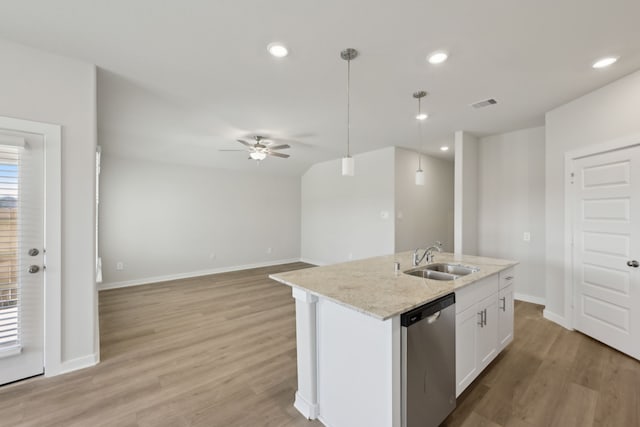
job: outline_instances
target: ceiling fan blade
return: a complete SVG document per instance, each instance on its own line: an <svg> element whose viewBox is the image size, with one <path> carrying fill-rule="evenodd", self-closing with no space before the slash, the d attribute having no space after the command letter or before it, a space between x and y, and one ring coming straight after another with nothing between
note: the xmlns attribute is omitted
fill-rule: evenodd
<svg viewBox="0 0 640 427"><path fill-rule="evenodd" d="M290 148L290 145L286 144L282 144L280 145L272 146L268 146L269 149L272 150L286 149Z"/></svg>
<svg viewBox="0 0 640 427"><path fill-rule="evenodd" d="M239 139L237 139L237 142L239 142L244 145L248 147L252 147L253 145L253 144L243 140Z"/></svg>
<svg viewBox="0 0 640 427"><path fill-rule="evenodd" d="M248 150L240 149L220 149L217 151L234 152L245 152Z"/></svg>
<svg viewBox="0 0 640 427"><path fill-rule="evenodd" d="M267 152L268 155L278 157L285 158L289 158L290 156L291 155L275 152Z"/></svg>

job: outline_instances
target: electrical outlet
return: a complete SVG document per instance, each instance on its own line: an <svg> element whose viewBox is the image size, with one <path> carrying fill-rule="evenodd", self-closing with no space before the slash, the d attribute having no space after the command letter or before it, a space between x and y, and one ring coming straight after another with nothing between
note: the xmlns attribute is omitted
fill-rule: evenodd
<svg viewBox="0 0 640 427"><path fill-rule="evenodd" d="M216 254L214 253L210 253L209 257L211 261L212 260L215 260L216 256Z"/></svg>
<svg viewBox="0 0 640 427"><path fill-rule="evenodd" d="M121 261L120 261L116 263L116 270L120 271L124 270L124 263Z"/></svg>
<svg viewBox="0 0 640 427"><path fill-rule="evenodd" d="M269 247L266 249L266 253L268 254L271 254L272 253L272 249L273 248Z"/></svg>
<svg viewBox="0 0 640 427"><path fill-rule="evenodd" d="M529 232L524 232L523 236L523 240L526 242L529 242L531 239L531 233Z"/></svg>

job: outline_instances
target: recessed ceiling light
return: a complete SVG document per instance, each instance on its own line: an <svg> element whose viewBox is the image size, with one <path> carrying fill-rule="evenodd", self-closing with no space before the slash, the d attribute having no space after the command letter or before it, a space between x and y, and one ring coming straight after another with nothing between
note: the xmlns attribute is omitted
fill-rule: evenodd
<svg viewBox="0 0 640 427"><path fill-rule="evenodd" d="M428 114L426 113L421 113L416 115L416 119L421 120L426 120L428 118Z"/></svg>
<svg viewBox="0 0 640 427"><path fill-rule="evenodd" d="M430 54L428 58L428 62L435 65L440 64L444 62L448 59L448 55L446 52L442 51L438 51L431 54Z"/></svg>
<svg viewBox="0 0 640 427"><path fill-rule="evenodd" d="M592 67L596 69L605 68L615 63L618 59L617 57L605 57L593 63Z"/></svg>
<svg viewBox="0 0 640 427"><path fill-rule="evenodd" d="M283 44L274 42L275 43L270 43L267 47L268 50L271 55L278 58L282 58L287 56L288 54L288 49Z"/></svg>
<svg viewBox="0 0 640 427"><path fill-rule="evenodd" d="M447 146L441 146L440 149L442 151L448 151L449 149L449 147Z"/></svg>

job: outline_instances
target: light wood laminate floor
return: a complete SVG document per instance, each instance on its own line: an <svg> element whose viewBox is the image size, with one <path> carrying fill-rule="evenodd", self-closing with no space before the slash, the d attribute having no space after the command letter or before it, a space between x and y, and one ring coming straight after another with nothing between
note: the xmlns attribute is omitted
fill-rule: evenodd
<svg viewBox="0 0 640 427"><path fill-rule="evenodd" d="M52 378L39 377L0 388L0 426L245 426L318 427L320 423L305 420L291 405L296 387L294 302L289 288L269 280L267 274L307 267L301 263L284 265L100 292L101 363L95 367ZM640 363L578 333L568 331L542 318L540 305L516 303L516 340L459 399L457 409L444 424L448 426L640 426Z"/></svg>
<svg viewBox="0 0 640 427"><path fill-rule="evenodd" d="M569 331L542 317L542 306L515 301L515 339L457 400L457 409L445 420L444 426L485 427L636 427L640 426L640 362L614 350L580 333Z"/></svg>

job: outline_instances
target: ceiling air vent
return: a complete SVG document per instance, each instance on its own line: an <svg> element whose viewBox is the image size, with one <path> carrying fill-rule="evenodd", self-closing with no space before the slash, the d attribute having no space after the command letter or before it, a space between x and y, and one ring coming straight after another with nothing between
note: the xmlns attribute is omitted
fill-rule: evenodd
<svg viewBox="0 0 640 427"><path fill-rule="evenodd" d="M488 99L477 102L471 104L471 107L478 109L497 104L496 100L492 98L491 98L489 99Z"/></svg>

